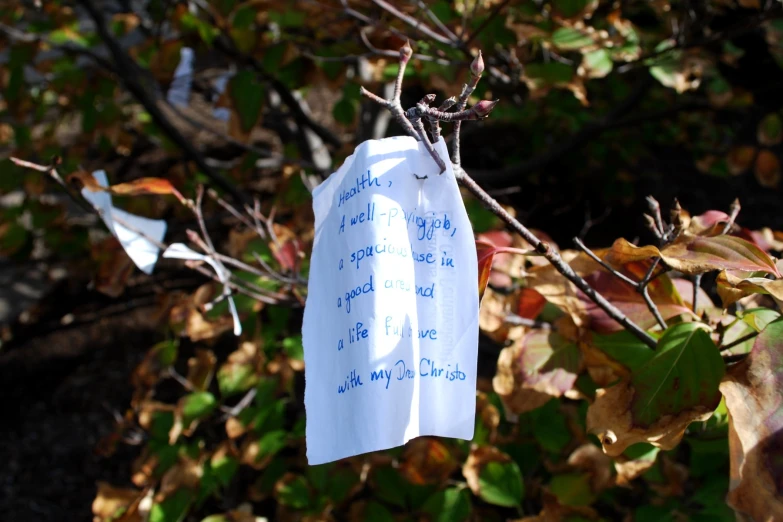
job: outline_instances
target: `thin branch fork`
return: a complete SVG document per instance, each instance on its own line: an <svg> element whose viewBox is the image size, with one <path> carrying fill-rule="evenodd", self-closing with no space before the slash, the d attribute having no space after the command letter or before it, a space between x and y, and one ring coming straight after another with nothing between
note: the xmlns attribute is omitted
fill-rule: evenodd
<svg viewBox="0 0 783 522"><path fill-rule="evenodd" d="M457 161L452 161L456 179L491 211L530 244L536 252L546 258L555 269L578 288L590 299L613 319L654 350L657 344L655 339L630 319L593 288L573 270L549 244L541 240L508 212L470 177ZM416 120L415 129L400 105L400 96L405 68L413 52L408 42L400 50L400 65L392 99L386 100L368 91L362 87L361 91L362 95L384 106L392 113L409 135L424 142L428 150L443 171L445 166L426 135L422 121L424 114ZM465 103L477 84L483 69L483 61L479 55L471 65L471 82L463 88L460 98ZM459 136L455 134L454 147L458 151ZM458 100L456 113L465 110ZM440 111L429 110L424 112L437 116ZM490 111L496 102L491 102ZM456 120L455 127L459 124L461 120Z"/></svg>
<svg viewBox="0 0 783 522"><path fill-rule="evenodd" d="M660 312L649 294L649 290L648 286L652 279L652 275L659 264L661 258L654 258L653 261L646 274L641 281L637 282L612 267L586 246L580 239L575 237L573 240L576 246L610 273L617 278L629 285L642 296L648 308L660 327L665 330L667 325Z"/></svg>

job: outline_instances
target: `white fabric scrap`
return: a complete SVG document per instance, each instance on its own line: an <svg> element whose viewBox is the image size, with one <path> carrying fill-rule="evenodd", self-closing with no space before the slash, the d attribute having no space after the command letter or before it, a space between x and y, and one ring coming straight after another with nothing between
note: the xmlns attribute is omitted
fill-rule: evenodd
<svg viewBox="0 0 783 522"><path fill-rule="evenodd" d="M150 219L134 215L112 206L112 198L110 192L93 192L85 188L81 192L83 197L97 209L110 232L117 238L124 249L136 266L146 274L151 274L158 259L159 249L156 245L162 242L167 228L166 222L162 220ZM109 186L105 170L97 170L92 173L93 178L97 181L100 186L108 188Z"/></svg>
<svg viewBox="0 0 783 522"><path fill-rule="evenodd" d="M215 271L220 282L224 284L224 290L227 294L227 298L230 312L232 316L234 324L234 334L237 336L241 335L242 329L240 321L234 301L228 286L225 286L230 278L231 273L223 264L213 258L199 253L193 250L181 243L172 243L163 254L163 258L172 258L176 259L202 261L208 263Z"/></svg>

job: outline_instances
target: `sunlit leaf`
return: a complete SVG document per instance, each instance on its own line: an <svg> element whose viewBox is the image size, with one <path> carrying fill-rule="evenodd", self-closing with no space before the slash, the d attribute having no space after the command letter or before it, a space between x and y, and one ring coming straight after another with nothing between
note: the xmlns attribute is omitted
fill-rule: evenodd
<svg viewBox="0 0 783 522"><path fill-rule="evenodd" d="M781 397L783 386L783 320L778 320L769 324L758 336L751 352L745 360L730 369L720 388L726 399L726 404L730 415L729 430L729 443L731 467L731 485L727 501L738 513L755 520L775 520L783 517L783 464L780 448L783 444L783 413Z"/></svg>
<svg viewBox="0 0 783 522"><path fill-rule="evenodd" d="M664 449L671 449L679 442L687 425L696 420L706 420L721 400L718 385L724 373L724 364L717 348L705 330L697 323L681 323L668 328L660 340L653 356L633 370L630 377L616 385L597 392L596 401L588 408L587 421L588 430L599 435L606 453L615 456L620 454L630 445L639 442L648 442Z"/></svg>
<svg viewBox="0 0 783 522"><path fill-rule="evenodd" d="M774 261L756 245L738 237L725 235L710 237L695 236L685 234L661 250L653 246L638 247L621 238L615 241L606 258L610 263L618 265L659 257L672 268L686 274L693 275L714 270L731 270L760 271L780 276Z"/></svg>
<svg viewBox="0 0 783 522"><path fill-rule="evenodd" d="M577 29L570 27L561 27L552 34L551 41L557 47L563 50L579 50L594 43L592 38Z"/></svg>
<svg viewBox="0 0 783 522"><path fill-rule="evenodd" d="M480 488L479 495L483 500L491 504L510 507L518 505L521 503L524 490L521 473L516 463L512 461L504 463L494 461L488 462L479 475L479 484Z"/></svg>
<svg viewBox="0 0 783 522"><path fill-rule="evenodd" d="M467 519L470 515L471 508L468 490L456 488L449 488L437 492L426 501L423 507L424 512L429 514L433 522L460 522Z"/></svg>

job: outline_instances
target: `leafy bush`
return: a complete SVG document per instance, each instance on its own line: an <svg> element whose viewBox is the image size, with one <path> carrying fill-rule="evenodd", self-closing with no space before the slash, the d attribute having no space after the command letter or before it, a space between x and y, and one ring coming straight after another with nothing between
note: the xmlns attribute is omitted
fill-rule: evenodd
<svg viewBox="0 0 783 522"><path fill-rule="evenodd" d="M185 263L213 281L163 293L158 311L162 341L149 348L131 377L133 396L114 433L97 447L109 460L121 443L139 446L128 487L100 483L92 509L97 521L253 521L260 515L282 520L566 520L733 520L735 515L757 521L783 518L780 451L783 338L780 232L739 226L739 205L692 215L676 204L665 220L658 202L650 197L647 241L618 239L605 249L561 249L542 232L529 230L481 186L555 186L557 166L571 166L580 187L599 185L607 200L621 206L636 199L649 167L668 150L703 174L698 186L737 188L737 179L767 195L780 184L781 108L755 100L742 73L749 49L761 49L765 71L781 66L781 7L778 2L605 2L596 0L420 2L398 6L383 2L149 2L142 11L103 12L93 0L0 7L7 66L2 83L0 145L19 159L3 162L0 192L24 191L0 205L0 254L18 259L65 260L74 277L90 272L96 290L118 298L134 280L133 265L115 238L88 230L46 186L48 177L84 206L76 187L99 191L89 171L105 167L116 182L107 189L127 211L168 220L173 240L188 241L208 258L215 271L196 260ZM490 120L463 136L455 123L452 150L477 238L480 274L482 350L492 368L478 381L476 435L473 441L419 438L402 447L311 468L305 463L301 326L312 224L308 190L352 149L351 141L387 133L373 101L395 110L396 123L425 140L457 113L481 120L494 107L489 98L501 98ZM459 99L436 110L418 106L402 116L401 80ZM396 82L395 96L387 103L359 88ZM484 149L476 144L510 130L521 138ZM243 332L237 343L229 336L235 306ZM567 231L587 233L595 219ZM164 274L178 270L173 263L160 262Z"/></svg>

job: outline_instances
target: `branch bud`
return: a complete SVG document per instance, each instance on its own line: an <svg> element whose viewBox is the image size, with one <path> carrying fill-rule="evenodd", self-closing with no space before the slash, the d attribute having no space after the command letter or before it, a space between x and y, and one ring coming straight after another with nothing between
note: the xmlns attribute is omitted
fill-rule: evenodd
<svg viewBox="0 0 783 522"><path fill-rule="evenodd" d="M470 66L470 71L472 76L476 77L480 77L484 70L484 63L481 51L480 50L478 55L472 62Z"/></svg>
<svg viewBox="0 0 783 522"><path fill-rule="evenodd" d="M449 109L454 106L457 102L457 97L453 96L443 101L444 102L439 106L438 110L441 111L445 111Z"/></svg>
<svg viewBox="0 0 783 522"><path fill-rule="evenodd" d="M413 52L409 42L406 39L406 43L400 49L400 61L403 63L407 63L411 57Z"/></svg>
<svg viewBox="0 0 783 522"><path fill-rule="evenodd" d="M428 106L435 100L436 96L436 94L428 94L422 98L419 102L419 104L423 104L427 106Z"/></svg>
<svg viewBox="0 0 783 522"><path fill-rule="evenodd" d="M499 100L490 101L488 100L482 100L473 106L472 109L476 115L480 118L485 118L492 111Z"/></svg>

